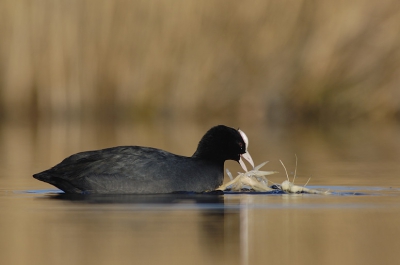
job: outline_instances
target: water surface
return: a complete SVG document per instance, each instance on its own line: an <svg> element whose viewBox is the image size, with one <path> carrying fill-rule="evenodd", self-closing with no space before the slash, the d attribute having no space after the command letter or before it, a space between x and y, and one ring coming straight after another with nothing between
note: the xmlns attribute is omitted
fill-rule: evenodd
<svg viewBox="0 0 400 265"><path fill-rule="evenodd" d="M391 126L380 128L354 128L332 131L306 129L287 131L258 127L243 129L250 138L249 151L257 164L270 159L264 169L284 172L278 160L282 159L290 172L294 170L294 153L299 157L297 184L304 184L311 176L311 187L338 191L333 195L325 195L207 194L143 195L67 196L51 186L33 179L31 174L48 168L74 152L125 144L153 146L190 156L208 125L152 126L122 125L103 131L94 125L66 125L32 126L11 124L0 128L1 157L0 180L0 259L2 264L267 264L396 264L400 245L400 157L399 128ZM241 169L233 161L225 164L233 173ZM274 182L282 182L286 175L278 174L271 177Z"/></svg>

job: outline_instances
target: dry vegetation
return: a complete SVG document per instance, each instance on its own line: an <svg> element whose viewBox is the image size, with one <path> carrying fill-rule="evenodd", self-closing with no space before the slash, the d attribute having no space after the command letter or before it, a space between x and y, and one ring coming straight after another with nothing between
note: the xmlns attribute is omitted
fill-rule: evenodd
<svg viewBox="0 0 400 265"><path fill-rule="evenodd" d="M1 0L0 6L0 104L2 117L8 119L39 119L48 120L70 117L80 119L113 119L126 117L130 119L187 119L202 120L211 117L231 119L235 121L270 122L304 121L319 122L348 121L359 119L374 120L400 120L400 2L396 0L375 1L371 0L337 1L290 0L286 1L270 0L237 1L159 0L138 1L116 0Z"/></svg>

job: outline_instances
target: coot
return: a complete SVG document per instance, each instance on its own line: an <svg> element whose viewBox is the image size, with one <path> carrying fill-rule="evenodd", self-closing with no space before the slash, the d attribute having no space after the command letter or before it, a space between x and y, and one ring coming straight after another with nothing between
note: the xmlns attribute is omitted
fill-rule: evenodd
<svg viewBox="0 0 400 265"><path fill-rule="evenodd" d="M168 193L182 191L204 192L214 190L222 184L224 175L224 160L234 160L240 163L243 169L247 170L242 158L246 159L254 168L253 160L247 151L248 139L243 131L221 125L212 128L202 137L194 154L190 157L180 156L159 149L136 146L122 146L92 151L83 152L72 155L50 169L33 175L37 179L51 184L67 193L83 193L120 194L133 193L137 194Z"/></svg>

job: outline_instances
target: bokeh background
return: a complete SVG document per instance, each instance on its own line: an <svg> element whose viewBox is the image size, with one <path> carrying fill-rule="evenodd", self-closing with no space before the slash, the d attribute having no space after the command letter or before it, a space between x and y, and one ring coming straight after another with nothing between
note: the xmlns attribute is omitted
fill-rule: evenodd
<svg viewBox="0 0 400 265"><path fill-rule="evenodd" d="M311 0L280 1L274 0L231 1L157 0L136 1L120 0L1 0L0 6L0 157L3 179L9 178L13 187L42 185L31 178L32 173L48 168L72 153L118 145L141 145L157 147L185 155L193 154L199 139L210 126L221 124L242 128L250 137L250 149L257 164L270 159L274 164L271 169L282 169L277 159L282 159L294 168L294 153L298 155L301 168L311 171L327 184L322 177L327 170L335 177L350 175L337 172L336 160L358 163L358 170L376 161L397 162L400 155L400 86L400 2L396 0L315 1ZM375 175L394 166L381 164L369 173ZM347 183L344 176L341 183Z"/></svg>
<svg viewBox="0 0 400 265"><path fill-rule="evenodd" d="M319 1L308 0L284 1L268 0L244 2L236 1L152 0L148 1L106 0L45 0L41 1L19 0L2 0L0 4L0 111L2 119L23 120L58 120L62 119L147 121L155 119L201 121L213 119L244 123L275 123L300 122L322 123L385 120L400 121L400 3L395 0L372 1L368 0L340 1L327 0Z"/></svg>

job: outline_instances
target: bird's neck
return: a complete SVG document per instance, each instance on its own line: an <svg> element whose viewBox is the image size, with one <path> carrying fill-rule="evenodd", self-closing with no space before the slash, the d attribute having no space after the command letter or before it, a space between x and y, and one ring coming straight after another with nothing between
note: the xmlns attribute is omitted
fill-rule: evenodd
<svg viewBox="0 0 400 265"><path fill-rule="evenodd" d="M211 161L215 162L217 164L221 164L223 165L225 161L225 159L220 156L217 152L204 148L198 148L194 154L192 156L193 158Z"/></svg>

